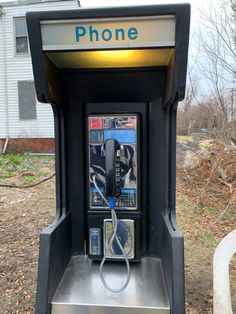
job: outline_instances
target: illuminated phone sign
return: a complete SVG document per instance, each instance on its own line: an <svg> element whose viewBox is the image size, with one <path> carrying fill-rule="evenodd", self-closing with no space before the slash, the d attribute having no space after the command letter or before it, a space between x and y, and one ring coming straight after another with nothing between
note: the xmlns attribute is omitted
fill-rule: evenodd
<svg viewBox="0 0 236 314"><path fill-rule="evenodd" d="M91 43L94 42L98 42L102 41L105 42L114 41L121 42L127 40L134 40L138 39L138 31L136 27L130 27L127 31L123 28L116 28L114 29L104 28L101 32L92 25L87 26L89 27L83 26L77 26L75 27L76 37L76 41L78 42L82 41L83 38L88 38L88 39Z"/></svg>
<svg viewBox="0 0 236 314"><path fill-rule="evenodd" d="M43 51L62 50L88 50L116 48L129 48L152 47L173 47L175 43L175 17L171 15L166 16L158 16L130 18L114 18L86 20L41 21L41 31L43 47Z"/></svg>

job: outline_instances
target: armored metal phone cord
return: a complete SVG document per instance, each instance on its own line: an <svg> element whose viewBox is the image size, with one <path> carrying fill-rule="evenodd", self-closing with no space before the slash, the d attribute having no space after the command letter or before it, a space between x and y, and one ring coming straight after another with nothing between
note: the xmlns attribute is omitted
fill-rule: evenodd
<svg viewBox="0 0 236 314"><path fill-rule="evenodd" d="M112 227L113 229L112 234L109 240L108 245L105 245L105 250L103 258L100 265L100 278L105 288L111 292L115 293L119 293L123 291L128 285L130 280L131 274L130 266L128 258L126 253L117 236L117 217L116 213L114 209L115 203L114 198L109 198L109 202L102 193L97 185L96 181L96 177L94 174L93 179L93 183L101 197L110 208L111 209ZM118 289L114 289L109 286L106 281L104 277L104 266L105 262L108 257L108 253L111 248L112 244L114 240L116 241L121 251L126 263L127 271L127 275L126 280L123 286L122 287Z"/></svg>

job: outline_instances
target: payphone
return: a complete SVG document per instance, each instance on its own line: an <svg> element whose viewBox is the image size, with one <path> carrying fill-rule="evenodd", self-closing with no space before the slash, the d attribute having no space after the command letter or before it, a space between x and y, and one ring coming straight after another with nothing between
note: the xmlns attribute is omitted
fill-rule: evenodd
<svg viewBox="0 0 236 314"><path fill-rule="evenodd" d="M176 223L175 214L175 168L176 112L178 101L184 98L186 78L190 9L188 4L91 9L48 12L33 12L26 14L37 98L40 102L51 103L55 122L56 191L57 214L54 223L42 232L40 238L39 266L36 303L36 314L113 313L142 314L184 314L184 278L183 237Z"/></svg>
<svg viewBox="0 0 236 314"><path fill-rule="evenodd" d="M138 180L140 180L138 173L138 116L134 114L128 115L114 115L110 114L105 116L88 116L89 172L89 209L98 213L102 211L110 209L104 198L114 197L115 201L115 210L121 213L136 210L138 209ZM110 235L111 225L111 221L106 218L103 222L103 232L98 228L89 228L89 254L92 259L102 255L102 245L104 254ZM128 219L127 222L122 216L118 223L118 232L122 242L126 247L128 259L134 258L135 250L134 246L135 228L135 224L133 220ZM121 254L117 254L120 250L114 250L117 244L114 243L109 252L109 258L115 259L119 259Z"/></svg>
<svg viewBox="0 0 236 314"><path fill-rule="evenodd" d="M139 189L141 185L140 181L139 156L140 151L139 126L139 115L134 113L122 114L109 114L105 115L88 115L87 126L88 132L87 136L88 144L88 195L89 203L88 210L89 214L88 225L88 247L89 257L93 259L102 259L100 270L101 279L107 289L114 292L120 292L128 285L130 277L130 268L129 261L138 261L140 258L140 251L139 242L134 240L141 237L137 234L140 230L136 225L139 220L130 219L129 212L136 211L140 215L140 207L138 201ZM108 286L103 275L103 267L106 260L115 261L125 260L127 267L127 277L124 285L117 289ZM119 218L117 218L117 213L119 213Z"/></svg>

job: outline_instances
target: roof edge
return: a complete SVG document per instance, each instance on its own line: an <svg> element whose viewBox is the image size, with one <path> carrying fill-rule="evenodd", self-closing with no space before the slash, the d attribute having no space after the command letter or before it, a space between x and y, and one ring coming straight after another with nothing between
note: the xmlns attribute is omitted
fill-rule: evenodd
<svg viewBox="0 0 236 314"><path fill-rule="evenodd" d="M78 7L81 7L80 2L79 0L23 0L25 1L20 0L16 1L14 0L10 2L1 2L1 6L2 8L6 7L17 6L31 5L43 3L60 2L67 2L71 1L72 2L76 2L78 3Z"/></svg>

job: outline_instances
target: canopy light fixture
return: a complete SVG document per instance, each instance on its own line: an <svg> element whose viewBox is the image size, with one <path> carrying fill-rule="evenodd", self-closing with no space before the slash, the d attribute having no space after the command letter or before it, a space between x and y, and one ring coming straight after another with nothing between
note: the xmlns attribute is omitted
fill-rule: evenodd
<svg viewBox="0 0 236 314"><path fill-rule="evenodd" d="M168 66L171 57L174 52L174 48L156 48L154 49L135 49L113 50L80 51L45 52L45 53L54 64L58 68L75 68L79 69L90 68L88 69L97 68L122 68L145 67Z"/></svg>

